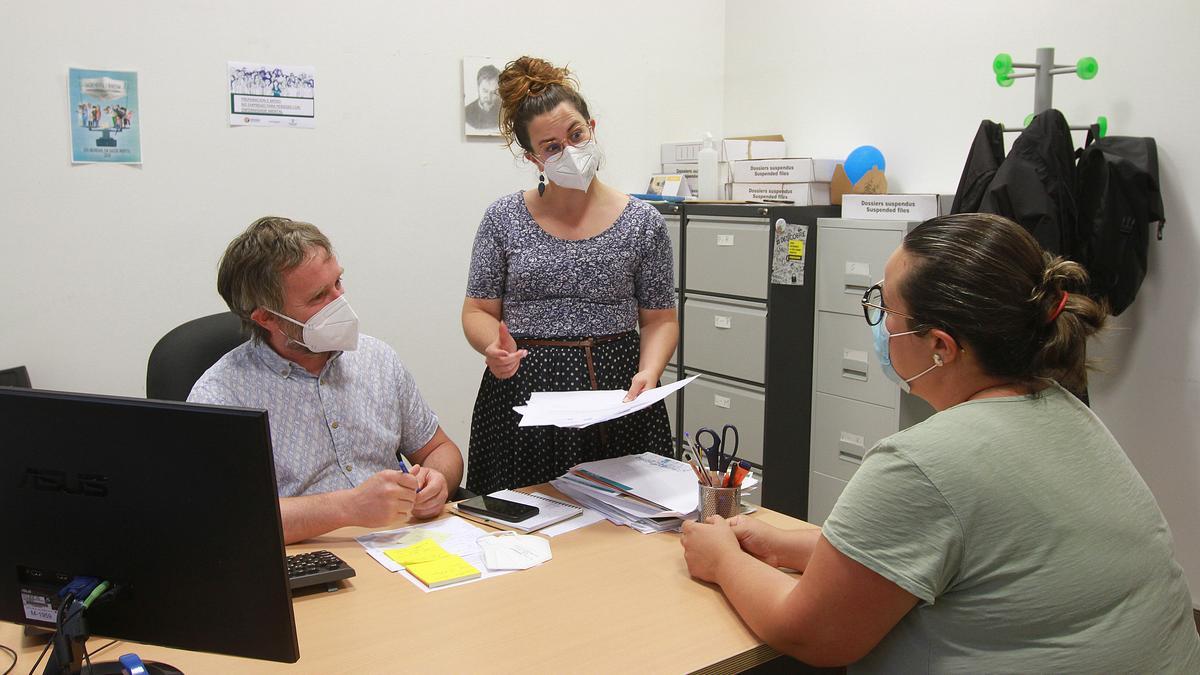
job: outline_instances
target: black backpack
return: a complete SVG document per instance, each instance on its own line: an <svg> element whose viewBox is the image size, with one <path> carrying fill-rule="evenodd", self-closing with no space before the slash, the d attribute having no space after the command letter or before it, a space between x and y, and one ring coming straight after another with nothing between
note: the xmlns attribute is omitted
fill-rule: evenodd
<svg viewBox="0 0 1200 675"><path fill-rule="evenodd" d="M1078 156L1076 193L1078 211L1076 260L1084 264L1091 278L1091 296L1096 299L1108 299L1112 315L1119 315L1131 304L1146 274L1150 227L1157 226L1157 238L1162 239L1162 229L1165 222L1159 180L1156 143L1153 138L1111 136L1094 140L1089 131L1088 142Z"/></svg>

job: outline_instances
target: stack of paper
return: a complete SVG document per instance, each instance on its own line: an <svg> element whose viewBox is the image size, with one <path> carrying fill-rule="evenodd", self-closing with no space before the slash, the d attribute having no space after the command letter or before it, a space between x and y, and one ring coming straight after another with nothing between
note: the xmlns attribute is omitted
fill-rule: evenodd
<svg viewBox="0 0 1200 675"><path fill-rule="evenodd" d="M526 405L513 407L523 416L518 426L539 426L550 425L569 428L580 428L620 417L651 406L694 380L696 375L668 385L646 390L629 403L622 402L627 392L622 390L553 392L534 392Z"/></svg>
<svg viewBox="0 0 1200 675"><path fill-rule="evenodd" d="M575 466L567 474L552 481L554 487L583 505L602 513L614 524L628 526L642 533L660 532L679 529L684 519L694 519L697 515L699 499L697 477L688 463L647 452L642 454L584 463ZM743 493L756 486L758 481L751 474L742 482Z"/></svg>

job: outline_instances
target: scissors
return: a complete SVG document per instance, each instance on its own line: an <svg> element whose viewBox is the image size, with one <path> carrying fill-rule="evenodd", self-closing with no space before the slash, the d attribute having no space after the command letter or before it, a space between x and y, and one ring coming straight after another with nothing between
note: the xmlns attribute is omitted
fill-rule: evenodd
<svg viewBox="0 0 1200 675"><path fill-rule="evenodd" d="M696 432L696 441L700 446L708 460L710 470L723 473L736 456L740 442L738 431L735 425L725 424L722 428L720 435L711 428L703 427ZM728 442L727 435L730 430L733 434L733 444L731 452ZM706 435L712 442L706 447L702 439Z"/></svg>

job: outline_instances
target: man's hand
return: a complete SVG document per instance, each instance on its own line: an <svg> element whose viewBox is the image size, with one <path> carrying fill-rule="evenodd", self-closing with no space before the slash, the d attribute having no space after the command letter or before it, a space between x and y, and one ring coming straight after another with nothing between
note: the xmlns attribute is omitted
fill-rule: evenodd
<svg viewBox="0 0 1200 675"><path fill-rule="evenodd" d="M384 470L375 474L349 492L346 508L348 521L352 524L367 527L378 527L391 523L396 519L412 512L417 495L416 491L419 484L417 477L397 470Z"/></svg>
<svg viewBox="0 0 1200 675"><path fill-rule="evenodd" d="M499 323L499 332L496 340L487 346L485 350L485 358L488 369L497 379L506 379L511 377L516 373L521 361L527 354L527 350L519 350L505 323L503 321Z"/></svg>
<svg viewBox="0 0 1200 675"><path fill-rule="evenodd" d="M417 464L412 467L411 476L416 477L419 488L411 513L415 518L427 518L434 517L440 514L449 494L449 488L445 478L439 471Z"/></svg>

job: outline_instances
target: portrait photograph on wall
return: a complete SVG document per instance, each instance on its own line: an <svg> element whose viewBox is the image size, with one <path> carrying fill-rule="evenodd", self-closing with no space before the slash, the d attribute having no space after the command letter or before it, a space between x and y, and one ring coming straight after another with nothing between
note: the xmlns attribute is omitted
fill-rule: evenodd
<svg viewBox="0 0 1200 675"><path fill-rule="evenodd" d="M504 66L503 61L492 57L463 57L464 133L468 136L500 136L499 125L500 96L498 90L499 75Z"/></svg>

